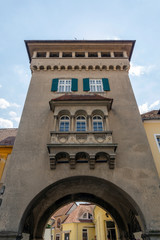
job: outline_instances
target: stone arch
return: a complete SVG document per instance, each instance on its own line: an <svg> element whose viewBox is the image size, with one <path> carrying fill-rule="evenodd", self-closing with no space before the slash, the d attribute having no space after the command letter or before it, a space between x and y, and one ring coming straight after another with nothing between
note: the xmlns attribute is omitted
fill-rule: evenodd
<svg viewBox="0 0 160 240"><path fill-rule="evenodd" d="M77 64L74 68L74 70L79 70L79 66Z"/></svg>
<svg viewBox="0 0 160 240"><path fill-rule="evenodd" d="M40 70L44 70L44 66L42 64L39 68Z"/></svg>
<svg viewBox="0 0 160 240"><path fill-rule="evenodd" d="M90 202L99 206L108 212L113 218L116 222L118 226L122 239L127 239L127 236L131 234L130 229L130 225L131 221L129 216L132 216L132 221L134 217L140 231L140 227L141 225L141 230L146 231L146 226L144 217L139 207L135 201L125 191L116 185L104 179L90 176L76 176L62 179L48 186L36 195L32 201L28 205L22 216L19 226L18 236L20 237L23 232L30 234L31 239L42 239L46 223L53 213L60 208L66 204L75 201L83 201ZM140 220L138 224L138 217Z"/></svg>
<svg viewBox="0 0 160 240"><path fill-rule="evenodd" d="M95 70L100 70L100 66L98 65L96 65L95 68Z"/></svg>
<svg viewBox="0 0 160 240"><path fill-rule="evenodd" d="M86 66L84 65L82 65L81 68L82 70L86 70Z"/></svg>
<svg viewBox="0 0 160 240"><path fill-rule="evenodd" d="M87 112L85 110L81 109L79 111L78 109L75 113L75 117L80 116L78 115L82 115L86 117L87 117Z"/></svg>
<svg viewBox="0 0 160 240"><path fill-rule="evenodd" d="M102 68L102 70L107 70L107 66L103 65Z"/></svg>
<svg viewBox="0 0 160 240"><path fill-rule="evenodd" d="M47 67L47 70L51 70L51 66L49 64Z"/></svg>
<svg viewBox="0 0 160 240"><path fill-rule="evenodd" d="M105 152L98 152L95 156L95 161L98 162L108 162L110 158L109 156L110 155Z"/></svg>
<svg viewBox="0 0 160 240"><path fill-rule="evenodd" d="M75 159L77 163L79 162L83 163L81 162L89 162L89 160L90 158L88 153L84 152L79 152L75 155Z"/></svg>
<svg viewBox="0 0 160 240"><path fill-rule="evenodd" d="M93 70L93 66L91 65L89 65L88 68L88 70Z"/></svg>
<svg viewBox="0 0 160 240"><path fill-rule="evenodd" d="M68 163L70 158L69 154L66 152L61 152L57 153L55 157L56 161L56 162L63 163Z"/></svg>
<svg viewBox="0 0 160 240"><path fill-rule="evenodd" d="M60 68L61 70L65 70L65 66L63 64Z"/></svg>
<svg viewBox="0 0 160 240"><path fill-rule="evenodd" d="M123 70L127 70L128 69L127 65L124 65L123 68Z"/></svg>
<svg viewBox="0 0 160 240"><path fill-rule="evenodd" d="M56 64L53 68L54 70L58 70L58 66Z"/></svg>
<svg viewBox="0 0 160 240"><path fill-rule="evenodd" d="M37 70L37 66L35 64L33 67L33 70Z"/></svg>
<svg viewBox="0 0 160 240"><path fill-rule="evenodd" d="M95 109L95 111L94 109L91 115L92 117L96 115L100 115L103 119L104 117L104 112L103 111L99 109Z"/></svg>
<svg viewBox="0 0 160 240"><path fill-rule="evenodd" d="M70 117L71 115L69 110L63 109L65 110L61 110L58 114L58 118L63 117L61 116L66 115Z"/></svg>
<svg viewBox="0 0 160 240"><path fill-rule="evenodd" d="M109 68L109 70L114 70L114 66L112 65L110 65Z"/></svg>
<svg viewBox="0 0 160 240"><path fill-rule="evenodd" d="M68 70L72 70L72 66L70 64L67 68Z"/></svg>
<svg viewBox="0 0 160 240"><path fill-rule="evenodd" d="M117 65L116 68L116 70L121 70L121 66Z"/></svg>

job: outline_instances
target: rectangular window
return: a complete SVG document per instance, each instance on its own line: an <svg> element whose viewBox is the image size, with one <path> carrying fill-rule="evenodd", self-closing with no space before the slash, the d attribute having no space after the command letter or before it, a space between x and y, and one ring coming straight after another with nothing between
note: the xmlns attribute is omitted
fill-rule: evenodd
<svg viewBox="0 0 160 240"><path fill-rule="evenodd" d="M72 57L72 52L63 52L63 55L62 56L67 58L68 57Z"/></svg>
<svg viewBox="0 0 160 240"><path fill-rule="evenodd" d="M64 240L69 240L70 238L69 237L69 233L65 233Z"/></svg>
<svg viewBox="0 0 160 240"><path fill-rule="evenodd" d="M59 52L50 52L50 57L53 58L58 58L59 56Z"/></svg>
<svg viewBox="0 0 160 240"><path fill-rule="evenodd" d="M90 79L89 83L90 85L90 91L93 92L103 92L103 86L102 79Z"/></svg>
<svg viewBox="0 0 160 240"><path fill-rule="evenodd" d="M59 79L58 86L58 91L61 92L71 92L71 79L61 79L60 81Z"/></svg>
<svg viewBox="0 0 160 240"><path fill-rule="evenodd" d="M114 52L114 57L121 57L119 58L123 57L123 52Z"/></svg>
<svg viewBox="0 0 160 240"><path fill-rule="evenodd" d="M101 55L101 57L111 57L110 52L102 52Z"/></svg>
<svg viewBox="0 0 160 240"><path fill-rule="evenodd" d="M88 236L87 229L82 229L82 240L88 240Z"/></svg>
<svg viewBox="0 0 160 240"><path fill-rule="evenodd" d="M60 240L60 234L56 234L56 240Z"/></svg>
<svg viewBox="0 0 160 240"><path fill-rule="evenodd" d="M160 153L160 134L156 134L154 135L156 142L157 146Z"/></svg>
<svg viewBox="0 0 160 240"><path fill-rule="evenodd" d="M98 53L96 52L88 52L88 57L94 57L92 58L97 57L98 57Z"/></svg>
<svg viewBox="0 0 160 240"><path fill-rule="evenodd" d="M85 53L83 52L76 52L75 55L77 57L82 58L80 57L85 57Z"/></svg>
<svg viewBox="0 0 160 240"><path fill-rule="evenodd" d="M46 52L37 52L37 58L41 58L46 57Z"/></svg>

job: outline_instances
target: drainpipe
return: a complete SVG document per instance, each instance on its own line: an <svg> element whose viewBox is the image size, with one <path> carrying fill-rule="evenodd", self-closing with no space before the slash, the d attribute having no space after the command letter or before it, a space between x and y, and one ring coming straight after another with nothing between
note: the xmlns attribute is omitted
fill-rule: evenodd
<svg viewBox="0 0 160 240"><path fill-rule="evenodd" d="M77 224L77 240L78 240L78 222Z"/></svg>

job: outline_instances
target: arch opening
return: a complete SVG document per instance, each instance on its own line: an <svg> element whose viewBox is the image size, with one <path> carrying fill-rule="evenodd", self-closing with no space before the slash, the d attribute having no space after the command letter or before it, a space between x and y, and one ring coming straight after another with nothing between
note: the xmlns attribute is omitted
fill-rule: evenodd
<svg viewBox="0 0 160 240"><path fill-rule="evenodd" d="M131 235L138 229L144 231L145 229L145 221L142 213L138 206L130 196L125 192L117 186L110 182L106 180L94 177L88 176L77 176L61 180L55 183L50 185L39 193L30 203L24 213L20 222L19 229L19 235L25 232L30 234L30 239L35 239L42 238L45 227L48 220L55 211L66 204L72 202L82 201L89 202L93 203L107 211L113 218L116 222L123 239L131 238Z"/></svg>

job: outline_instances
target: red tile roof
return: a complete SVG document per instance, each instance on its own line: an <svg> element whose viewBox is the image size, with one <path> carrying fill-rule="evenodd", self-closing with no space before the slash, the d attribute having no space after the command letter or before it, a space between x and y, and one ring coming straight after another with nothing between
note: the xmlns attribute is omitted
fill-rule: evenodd
<svg viewBox="0 0 160 240"><path fill-rule="evenodd" d="M75 95L71 94L65 94L61 96L53 99L50 101L77 101L82 100L80 101L91 100L106 100L113 101L113 99L104 97L100 95L96 94L92 95L79 95L73 94Z"/></svg>
<svg viewBox="0 0 160 240"><path fill-rule="evenodd" d="M141 113L142 120L158 120L159 119L160 121L160 110L152 110L152 111L142 114Z"/></svg>
<svg viewBox="0 0 160 240"><path fill-rule="evenodd" d="M7 128L5 129L0 129L0 145L5 146L5 145L9 145L13 146L15 139L15 138L17 134L17 130L19 129L15 128Z"/></svg>
<svg viewBox="0 0 160 240"><path fill-rule="evenodd" d="M52 219L59 216L66 215L67 213L75 203L70 203L68 204L63 207L62 207L53 214Z"/></svg>
<svg viewBox="0 0 160 240"><path fill-rule="evenodd" d="M93 212L95 205L89 204L79 204L81 205L77 206L77 208L73 211L71 213L68 217L63 223L71 223L75 222L73 223L83 222L87 222L87 220L83 219L82 220L82 215L86 212L91 213L93 216ZM90 219L89 222L91 221Z"/></svg>

